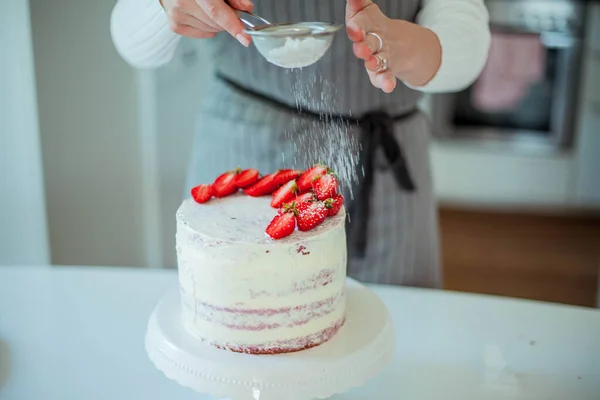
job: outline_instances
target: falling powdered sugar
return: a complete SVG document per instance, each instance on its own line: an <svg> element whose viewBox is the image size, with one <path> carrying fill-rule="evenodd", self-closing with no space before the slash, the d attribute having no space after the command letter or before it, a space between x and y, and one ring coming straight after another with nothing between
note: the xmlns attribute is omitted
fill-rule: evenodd
<svg viewBox="0 0 600 400"><path fill-rule="evenodd" d="M320 119L302 117L302 114L295 118L291 129L285 133L293 144L295 152L294 163L296 167L303 167L317 163L323 163L330 167L337 175L341 186L346 189L348 194L353 198L352 188L358 183L358 176L357 169L359 144L348 122L335 116L331 111L337 109L336 92L334 85L314 71L297 71L296 80L292 85L297 107L301 109L308 109L321 115Z"/></svg>
<svg viewBox="0 0 600 400"><path fill-rule="evenodd" d="M268 61L280 67L287 68L301 68L312 64L319 60L329 48L331 41L312 37L304 38L287 38L282 46L276 47L268 51L265 56Z"/></svg>

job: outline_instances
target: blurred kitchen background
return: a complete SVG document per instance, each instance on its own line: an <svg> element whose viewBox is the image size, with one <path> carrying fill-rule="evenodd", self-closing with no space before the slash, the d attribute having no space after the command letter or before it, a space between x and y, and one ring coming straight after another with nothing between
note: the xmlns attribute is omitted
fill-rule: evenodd
<svg viewBox="0 0 600 400"><path fill-rule="evenodd" d="M136 71L127 66L114 49L109 32L109 16L115 0L78 1L74 0L0 1L0 264L41 264L130 266L144 268L175 268L174 213L181 200L193 127L199 90L210 77L210 61L201 41L184 40L173 63L156 71ZM439 199L445 283L446 289L501 295L589 306L600 306L600 5L593 2L558 0L489 0L494 42L487 68L475 85L458 94L427 97L421 106L431 115L436 134L432 148L433 166Z"/></svg>

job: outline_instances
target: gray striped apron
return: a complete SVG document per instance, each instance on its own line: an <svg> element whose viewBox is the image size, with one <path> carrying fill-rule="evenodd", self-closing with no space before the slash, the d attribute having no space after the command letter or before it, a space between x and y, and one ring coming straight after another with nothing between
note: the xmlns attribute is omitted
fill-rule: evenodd
<svg viewBox="0 0 600 400"><path fill-rule="evenodd" d="M349 151L361 155L357 182L347 182L343 189L352 209L368 185L368 222L363 225L359 220L349 221L349 252L348 275L360 281L438 288L441 284L437 214L432 188L428 149L430 127L426 117L414 110L421 94L400 84L390 96L371 86L362 62L354 57L351 44L341 32L324 58L312 66L299 70L286 70L266 62L253 47L245 49L224 33L211 40L216 77L206 89L200 108L186 188L186 192L198 183L209 182L222 172L237 167L255 167L266 173L282 168L303 168L317 162L326 162L307 149L317 143L325 143L333 132L342 132L354 146ZM256 0L255 11L273 21L305 21L310 20L344 22L345 2L333 0ZM363 173L366 157L358 143L364 142L364 124L350 124L335 117L341 115L354 117L375 116L375 125L393 137L399 145L409 172L409 182L417 188L413 191L402 185L386 154L389 147L384 141L372 154L374 167L367 183ZM420 7L420 0L386 1L376 2L388 16L413 21ZM365 232L364 252L356 251L360 244L360 230ZM307 113L332 116L330 118L315 118ZM290 113L294 108L303 109L304 113Z"/></svg>

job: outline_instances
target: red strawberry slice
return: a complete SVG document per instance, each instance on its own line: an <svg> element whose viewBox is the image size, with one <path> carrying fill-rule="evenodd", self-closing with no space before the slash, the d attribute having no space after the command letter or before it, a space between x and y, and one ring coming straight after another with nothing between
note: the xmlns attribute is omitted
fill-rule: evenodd
<svg viewBox="0 0 600 400"><path fill-rule="evenodd" d="M337 192L338 184L337 180L333 174L326 174L316 179L313 183L313 188L316 196L318 200L325 200L334 197Z"/></svg>
<svg viewBox="0 0 600 400"><path fill-rule="evenodd" d="M285 184L273 193L273 197L270 205L274 208L278 208L282 206L282 205L295 197L297 192L297 186L295 180L291 180Z"/></svg>
<svg viewBox="0 0 600 400"><path fill-rule="evenodd" d="M267 235L274 239L280 239L290 235L294 231L296 224L294 212L290 211L285 213L276 215L266 229Z"/></svg>
<svg viewBox="0 0 600 400"><path fill-rule="evenodd" d="M299 195L292 200L295 204L299 204L311 202L317 200L313 192L311 191Z"/></svg>
<svg viewBox="0 0 600 400"><path fill-rule="evenodd" d="M298 188L300 192L304 192L308 190L312 187L313 181L318 177L327 173L327 167L318 164L306 170L297 180Z"/></svg>
<svg viewBox="0 0 600 400"><path fill-rule="evenodd" d="M259 178L259 171L256 169L248 169L238 172L236 179L236 186L239 188L245 188L257 182Z"/></svg>
<svg viewBox="0 0 600 400"><path fill-rule="evenodd" d="M293 209L299 204L312 202L317 200L313 192L311 191L299 195L295 197L295 198L288 202L283 204L283 206L279 209L278 213L281 214L288 211L288 210Z"/></svg>
<svg viewBox="0 0 600 400"><path fill-rule="evenodd" d="M285 170L280 170L277 174L277 180L279 185L283 185L288 182L296 179L301 175L302 171L289 169L283 169Z"/></svg>
<svg viewBox="0 0 600 400"><path fill-rule="evenodd" d="M238 187L236 185L236 171L230 171L223 174L216 178L213 184L214 196L219 198L228 196L238 191Z"/></svg>
<svg viewBox="0 0 600 400"><path fill-rule="evenodd" d="M307 231L312 229L321 224L326 218L328 214L328 211L325 206L322 202L313 202L311 203L302 203L297 206L297 226L300 231Z"/></svg>
<svg viewBox="0 0 600 400"><path fill-rule="evenodd" d="M334 216L338 214L343 204L344 199L342 195L340 194L336 194L333 198L329 198L324 201L324 205L328 210L328 216Z"/></svg>
<svg viewBox="0 0 600 400"><path fill-rule="evenodd" d="M244 190L246 194L250 196L257 197L273 193L279 186L277 182L276 177L277 173L273 173L265 176L257 182Z"/></svg>
<svg viewBox="0 0 600 400"><path fill-rule="evenodd" d="M208 184L201 184L191 189L191 195L194 200L199 204L205 203L211 199L214 195L214 191L212 185Z"/></svg>

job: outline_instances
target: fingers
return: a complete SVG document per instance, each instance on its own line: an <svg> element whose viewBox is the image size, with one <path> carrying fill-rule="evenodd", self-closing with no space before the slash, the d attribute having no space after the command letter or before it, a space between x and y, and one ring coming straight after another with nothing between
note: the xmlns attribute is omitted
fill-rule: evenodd
<svg viewBox="0 0 600 400"><path fill-rule="evenodd" d="M386 73L378 75L379 79L381 79L380 86L382 90L386 93L392 93L396 86L397 82L397 80L395 76L390 73Z"/></svg>
<svg viewBox="0 0 600 400"><path fill-rule="evenodd" d="M212 38L217 34L213 32L209 32L185 25L178 25L172 29L174 32L182 36L198 39L203 39Z"/></svg>
<svg viewBox="0 0 600 400"><path fill-rule="evenodd" d="M387 71L379 73L374 72L369 70L367 70L371 83L376 87L380 89L386 93L392 93L396 86L396 82L397 82L396 78L392 73Z"/></svg>
<svg viewBox="0 0 600 400"><path fill-rule="evenodd" d="M389 60L388 54L384 52L380 52L376 54L369 57L365 62L365 68L370 71L377 72L380 68L384 66L383 60Z"/></svg>
<svg viewBox="0 0 600 400"><path fill-rule="evenodd" d="M175 26L179 25L188 26L209 33L215 33L221 31L220 27L216 26L212 26L204 22L204 18L200 18L206 15L191 15L176 9L172 9L170 13L170 20Z"/></svg>
<svg viewBox="0 0 600 400"><path fill-rule="evenodd" d="M346 20L346 29L351 40L354 41L362 41L366 39L365 35L368 27L375 26L367 12L361 12L350 18Z"/></svg>
<svg viewBox="0 0 600 400"><path fill-rule="evenodd" d="M356 15L356 14L369 6L374 3L370 0L347 0L346 13L346 20L350 19Z"/></svg>
<svg viewBox="0 0 600 400"><path fill-rule="evenodd" d="M346 32L350 40L355 43L364 41L365 37L365 31L361 29L354 26L349 26L347 23L346 28Z"/></svg>
<svg viewBox="0 0 600 400"><path fill-rule="evenodd" d="M234 37L243 45L247 47L250 43L250 37L243 32L244 26L237 16L233 9L227 5L223 0L204 0L198 3L208 18L213 21Z"/></svg>
<svg viewBox="0 0 600 400"><path fill-rule="evenodd" d="M377 53L381 50L382 44L376 36L369 34L364 36L364 40L353 44L353 51L356 57L363 60L367 61L371 58L373 54Z"/></svg>
<svg viewBox="0 0 600 400"><path fill-rule="evenodd" d="M241 10L244 11L252 11L254 7L253 3L251 1L247 0L228 0L229 4L235 9Z"/></svg>
<svg viewBox="0 0 600 400"><path fill-rule="evenodd" d="M385 30L387 18L375 4L369 0L347 0L346 15L346 31L349 38L353 42L353 51L356 57L365 61L365 68L373 85L386 93L391 93L396 87L397 80L394 74L389 70L389 65L382 60L389 61L389 56L382 48L384 39L380 40L379 37L373 34L366 34L370 32ZM385 71L378 72L382 67L386 67Z"/></svg>
<svg viewBox="0 0 600 400"><path fill-rule="evenodd" d="M390 93L396 88L396 77L389 69L379 72L382 67L388 67L387 63L383 60L389 60L388 54L384 51L377 52L379 45L377 42L377 47L373 51L373 47L365 42L354 43L354 51L356 56L361 59L365 60L364 64L372 84L386 93Z"/></svg>
<svg viewBox="0 0 600 400"><path fill-rule="evenodd" d="M243 33L244 27L232 8L222 0L174 0L169 8L169 18L172 30L181 35L196 38L210 38L215 36L215 33L225 30L227 31L245 46L249 46L250 38ZM253 5L250 0L231 0L231 4L237 8L248 11L252 9Z"/></svg>

